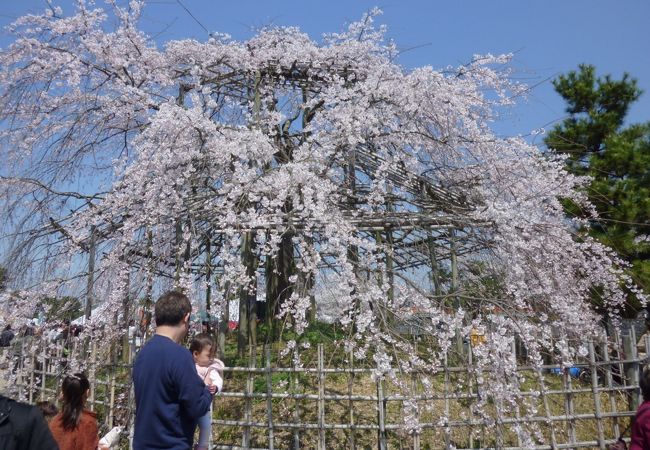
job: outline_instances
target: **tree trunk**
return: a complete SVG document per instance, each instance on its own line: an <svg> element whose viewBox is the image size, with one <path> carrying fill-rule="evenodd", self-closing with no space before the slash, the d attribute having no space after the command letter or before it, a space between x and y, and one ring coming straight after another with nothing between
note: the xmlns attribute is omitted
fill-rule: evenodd
<svg viewBox="0 0 650 450"><path fill-rule="evenodd" d="M267 258L266 271L266 296L265 321L269 331L269 341L275 341L279 338L280 330L280 326L275 319L279 312L284 301L289 298L293 292L294 286L289 280L296 272L293 249L293 243L292 239L294 234L286 231L281 240L276 258Z"/></svg>
<svg viewBox="0 0 650 450"><path fill-rule="evenodd" d="M225 352L225 343L227 334L229 330L229 313L231 293L230 292L230 283L228 282L223 286L224 298L224 308L218 322L219 324L217 334L217 343L218 355L220 359L223 359Z"/></svg>
<svg viewBox="0 0 650 450"><path fill-rule="evenodd" d="M245 351L247 346L253 350L257 344L257 313L256 302L257 298L256 279L258 260L253 250L254 240L254 233L248 232L242 236L241 248L241 256L243 265L246 267L246 277L249 284L241 288L239 297L240 301L239 310L240 311L238 333L238 354L240 357L246 355Z"/></svg>

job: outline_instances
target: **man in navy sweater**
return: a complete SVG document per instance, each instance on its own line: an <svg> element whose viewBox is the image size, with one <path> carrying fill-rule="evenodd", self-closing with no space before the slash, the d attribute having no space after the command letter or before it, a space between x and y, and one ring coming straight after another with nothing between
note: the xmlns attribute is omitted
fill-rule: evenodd
<svg viewBox="0 0 650 450"><path fill-rule="evenodd" d="M192 446L194 433L198 419L207 412L211 404L213 394L198 376L193 359L189 350L180 345L187 334L189 329L191 306L189 299L183 293L172 291L160 296L155 305L156 334L141 349L134 364L133 377L136 405L135 424L133 446L133 450L189 450Z"/></svg>

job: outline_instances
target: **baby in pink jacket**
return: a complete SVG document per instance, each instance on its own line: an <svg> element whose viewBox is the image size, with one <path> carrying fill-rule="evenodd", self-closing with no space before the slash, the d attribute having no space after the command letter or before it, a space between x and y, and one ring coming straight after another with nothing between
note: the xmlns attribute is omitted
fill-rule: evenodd
<svg viewBox="0 0 650 450"><path fill-rule="evenodd" d="M192 341L189 349L193 357L198 375L204 382L208 386L216 386L217 392L221 392L223 385L223 373L224 363L215 357L216 346L213 339L209 334L202 333L195 336ZM207 450L211 434L212 416L211 408L204 416L199 419L199 438L198 442L195 446L195 450Z"/></svg>

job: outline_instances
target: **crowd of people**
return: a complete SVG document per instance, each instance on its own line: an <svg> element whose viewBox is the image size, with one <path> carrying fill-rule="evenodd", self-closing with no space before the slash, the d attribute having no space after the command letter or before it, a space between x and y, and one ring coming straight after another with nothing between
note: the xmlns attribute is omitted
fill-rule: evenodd
<svg viewBox="0 0 650 450"><path fill-rule="evenodd" d="M5 324L2 333L0 333L0 347L7 347L11 346L15 339L20 340L25 338L38 337L44 337L51 342L66 342L75 337L78 337L84 329L82 325L71 323L68 319L42 324L36 319L23 323L16 331L10 323Z"/></svg>

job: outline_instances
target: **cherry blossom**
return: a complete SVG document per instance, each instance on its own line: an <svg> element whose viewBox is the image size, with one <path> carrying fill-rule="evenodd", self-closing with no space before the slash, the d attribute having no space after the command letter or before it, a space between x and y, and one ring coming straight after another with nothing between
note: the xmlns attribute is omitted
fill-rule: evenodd
<svg viewBox="0 0 650 450"><path fill-rule="evenodd" d="M374 23L380 11L374 10L344 30L315 41L297 28L268 27L242 43L217 33L205 42L190 40L169 41L161 49L137 25L144 2L132 1L126 9L109 2L105 11L81 0L72 16L53 6L42 14L21 17L10 28L15 41L0 53L0 149L4 164L0 172L0 198L6 218L2 244L20 272L14 275L22 288L20 313L29 317L40 297L66 292L87 296L87 259L92 244L98 253L92 277L93 297L114 306L112 311L134 310L138 298L175 286L199 299L208 285L217 288L220 312L229 297L251 295L277 305L272 319L303 332L313 300L321 312L335 302L330 318L351 329L345 349L375 362L375 375L400 383L399 372L440 369L461 338L480 328L486 343L474 349L475 375L500 414L518 407L520 380L511 348L516 335L527 348L531 364L540 365L542 351L552 351L567 364L585 351L580 340L598 335L598 317L589 302L597 290L613 317L625 302L623 264L611 250L590 239L575 236L580 224L564 216L560 200L567 197L590 209L578 188L588 181L565 172L562 159L544 154L520 138L502 138L490 131L490 123L527 88L509 79L508 55L475 55L467 65L439 70L428 67L407 70L396 63L396 47ZM398 330L399 323L416 323L420 333L432 342L426 355L414 350L411 338ZM418 404L406 404L405 429L418 430ZM527 442L537 437L517 425L515 431ZM484 396L475 413L490 416ZM217 270L206 280L206 261ZM268 288L258 289L260 276Z"/></svg>

